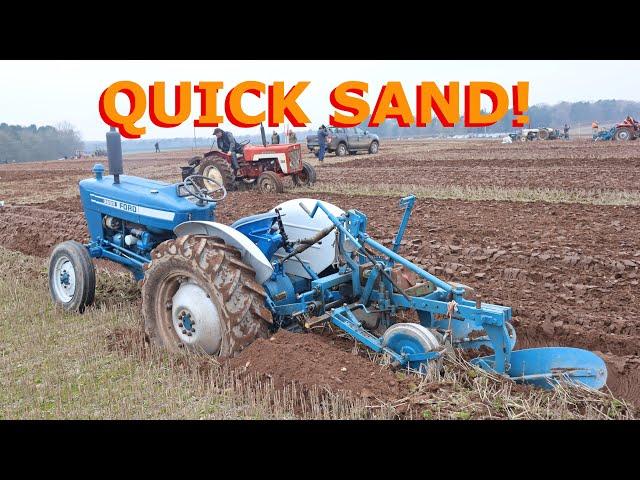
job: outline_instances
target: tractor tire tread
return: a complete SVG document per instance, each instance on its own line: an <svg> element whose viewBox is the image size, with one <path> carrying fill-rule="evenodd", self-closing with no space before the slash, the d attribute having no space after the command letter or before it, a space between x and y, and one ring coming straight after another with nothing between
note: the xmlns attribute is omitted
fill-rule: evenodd
<svg viewBox="0 0 640 480"><path fill-rule="evenodd" d="M263 193L268 193L263 190L262 185L262 181L266 178L270 178L274 181L275 187L275 191L270 193L284 193L284 185L281 177L276 173L272 171L265 171L258 177L257 186L259 191Z"/></svg>
<svg viewBox="0 0 640 480"><path fill-rule="evenodd" d="M301 180L297 174L292 175L293 182L295 186L313 186L316 181L316 173L315 169L312 165L307 162L303 162L303 171L305 171L307 175L308 181L306 183Z"/></svg>
<svg viewBox="0 0 640 480"><path fill-rule="evenodd" d="M198 169L198 175L204 175L207 167L214 166L219 170L223 178L224 187L228 191L234 191L236 187L235 175L231 166L225 159L215 156L211 156L207 157L204 157L200 162ZM201 188L202 179L196 180Z"/></svg>
<svg viewBox="0 0 640 480"><path fill-rule="evenodd" d="M255 280L255 271L240 259L240 251L226 244L222 239L198 235L187 235L171 240L165 241L153 250L151 262L145 266L145 275L142 286L142 300L145 331L151 343L170 349L178 349L178 342L171 342L167 340L170 335L159 331L157 309L162 307L157 304L156 294L162 281L172 271L178 269L189 272L206 291L217 308L223 329L222 342L218 356L222 358L233 357L258 338L269 338L269 326L272 322L271 313L265 306L266 292ZM174 326L168 325L169 333Z"/></svg>

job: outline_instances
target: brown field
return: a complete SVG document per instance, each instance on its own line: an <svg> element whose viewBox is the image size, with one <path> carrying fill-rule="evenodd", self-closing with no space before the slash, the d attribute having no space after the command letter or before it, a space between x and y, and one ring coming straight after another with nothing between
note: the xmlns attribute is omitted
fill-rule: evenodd
<svg viewBox="0 0 640 480"><path fill-rule="evenodd" d="M383 141L379 155L328 156L322 166L307 153L304 157L317 167L318 182L312 189L297 189L287 180L285 195L264 195L254 192L233 192L217 206L218 220L227 224L242 216L267 210L283 200L299 197L315 197L348 209L355 208L369 215L369 234L389 244L400 222L399 197L413 192L419 197L400 253L445 279L459 281L474 287L485 301L513 306L519 348L550 345L581 347L595 351L606 360L609 370L608 386L616 398L611 405L640 404L640 238L640 143L595 143L583 140L502 144L498 141ZM372 411L388 416L448 418L551 418L555 397L534 398L529 388L519 387L513 393L533 412L539 412L530 403L545 402L547 414L522 415L493 405L508 385L486 386L494 380L483 377L484 390L476 389L463 403L455 404L456 382L474 381L460 377L432 383L399 377L372 362L364 351L352 356L353 343L334 335L294 335L282 331L271 341L257 342L232 362L234 381L244 385L242 378L267 378L274 389L318 401L309 412L307 403L278 397L277 409L269 396L272 414L319 417L330 391L346 397L330 397L334 409L345 408L342 417L370 416ZM87 234L77 191L77 181L88 176L95 159L0 166L0 200L7 202L0 210L0 256L19 281L42 297L31 308L53 313L46 297L45 260L54 244L67 239L87 240ZM88 315L102 318L103 327L92 326L96 350L135 371L145 369L151 355L140 336L137 286L110 264L101 262L97 307ZM175 182L192 151L130 155L125 161L125 173ZM83 406L68 411L53 393L52 416L174 417L170 410L103 410L96 415ZM262 409L246 410L246 402L224 399L222 410L184 410L191 418L271 416ZM4 417L43 417L32 402L21 406L0 397ZM202 359L194 374L201 389L191 393L189 385L172 386L197 396L217 395L202 374L211 360ZM8 329L4 329L1 347L5 364L12 355L22 359ZM4 290L9 298L18 298L6 276ZM0 371L4 378L17 372L7 364ZM0 317L5 324L12 315L8 308ZM465 409L444 408L446 404L466 405ZM492 389L493 398L475 398ZM580 411L583 417L597 418L584 412L585 399ZM152 379L137 386L151 389ZM172 368L179 368L180 360L171 359ZM168 375L165 370L154 373L160 377Z"/></svg>

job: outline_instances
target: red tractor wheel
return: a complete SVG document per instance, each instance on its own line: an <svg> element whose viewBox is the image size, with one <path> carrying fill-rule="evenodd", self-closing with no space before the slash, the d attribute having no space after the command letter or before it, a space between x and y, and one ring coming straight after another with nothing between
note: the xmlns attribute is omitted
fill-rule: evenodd
<svg viewBox="0 0 640 480"><path fill-rule="evenodd" d="M226 160L222 158L214 156L206 157L199 163L198 174L212 179L222 185L229 191L235 190L235 177L232 168ZM215 188L211 182L211 185L205 185L210 188Z"/></svg>
<svg viewBox="0 0 640 480"><path fill-rule="evenodd" d="M258 177L257 184L259 191L263 193L282 193L284 189L283 183L281 177L274 172L270 171L265 171Z"/></svg>
<svg viewBox="0 0 640 480"><path fill-rule="evenodd" d="M294 185L299 186L311 186L315 183L316 179L316 174L315 169L311 165L306 162L303 162L303 167L302 171L298 173L293 175L293 179Z"/></svg>

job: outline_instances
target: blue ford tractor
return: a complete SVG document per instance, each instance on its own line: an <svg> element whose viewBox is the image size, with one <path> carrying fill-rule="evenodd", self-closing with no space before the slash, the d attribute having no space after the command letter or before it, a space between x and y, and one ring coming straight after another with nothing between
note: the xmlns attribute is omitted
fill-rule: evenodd
<svg viewBox="0 0 640 480"><path fill-rule="evenodd" d="M232 357L258 338L264 338L280 328L301 332L329 322L373 351L387 355L393 368L409 368L420 373L455 349L490 349L493 354L472 359L474 365L519 381L550 388L561 379L599 389L606 383L607 371L603 360L590 351L561 347L515 350L516 333L511 324L512 308L481 302L480 297L470 298L469 287L440 279L398 254L416 197L409 196L399 201L404 214L392 245L388 248L367 235L367 215L356 210L345 211L334 205L313 199L297 199L284 202L268 212L243 218L228 226L215 222L215 206L227 196L224 186L207 177L190 175L177 185L123 175L120 136L113 129L106 134L110 176L100 164L93 166L94 177L79 182L81 199L92 240L86 246L70 240L56 246L50 258L49 281L53 299L67 310L82 311L94 301L95 277L93 258L107 259L128 267L142 284L142 311L149 340L169 350L187 349L224 357Z"/></svg>

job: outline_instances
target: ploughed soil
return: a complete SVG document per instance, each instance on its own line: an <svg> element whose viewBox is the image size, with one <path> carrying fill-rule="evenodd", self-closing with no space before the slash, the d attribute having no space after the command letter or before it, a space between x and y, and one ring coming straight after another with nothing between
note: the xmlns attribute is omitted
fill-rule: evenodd
<svg viewBox="0 0 640 480"><path fill-rule="evenodd" d="M519 348L553 345L592 349L606 360L609 371L608 385L615 395L640 405L640 207L592 205L420 199L416 204L400 253L440 277L470 285L483 301L512 306ZM626 144L575 142L533 142L523 145L500 145L494 142L441 142L384 143L380 154L340 158L327 157L327 163L318 169L318 182L341 181L366 185L400 183L450 185L489 185L499 187L542 187L565 189L603 189L637 191L640 179L640 158L634 141ZM0 246L45 258L55 244L68 239L87 241L87 231L77 190L77 180L88 176L95 159L0 166L0 199L7 202L0 210ZM277 383L295 380L301 383L319 384L388 399L399 393L401 386L393 373L343 349L342 354L323 354L333 340L314 335L300 335L281 332L271 340L258 340L232 362L269 376ZM369 234L386 245L392 241L401 217L397 198L354 195L313 194L318 198L346 209L355 208L369 215ZM263 212L286 200L302 196L290 184L283 195L263 195L256 192L232 192L217 208L217 220L226 224L246 215ZM180 166L193 154L189 152L131 157L125 164L126 173L177 182Z"/></svg>
<svg viewBox="0 0 640 480"><path fill-rule="evenodd" d="M230 366L270 378L277 389L293 382L305 388L316 386L335 392L343 390L362 398L389 402L402 397L408 390L407 385L411 380L397 376L388 368L373 362L364 356L348 351L353 342L326 335L293 333L284 330L278 332L269 339L259 339L229 361Z"/></svg>

